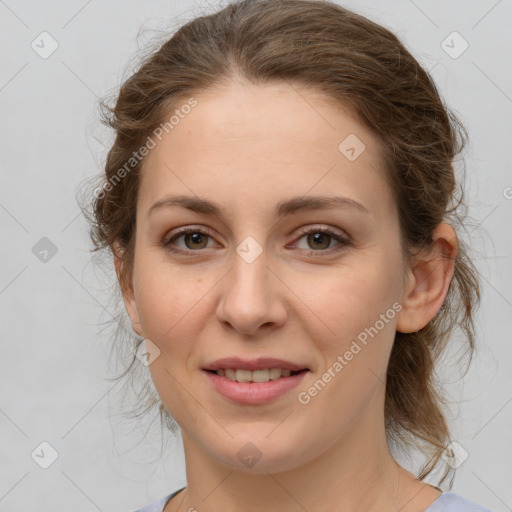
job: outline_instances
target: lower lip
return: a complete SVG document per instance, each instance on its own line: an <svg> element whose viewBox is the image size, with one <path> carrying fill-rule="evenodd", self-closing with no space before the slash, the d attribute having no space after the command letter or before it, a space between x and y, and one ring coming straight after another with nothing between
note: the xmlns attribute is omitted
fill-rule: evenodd
<svg viewBox="0 0 512 512"><path fill-rule="evenodd" d="M260 383L251 382L245 383L238 382L205 370L202 370L206 375L217 392L229 399L237 403L250 405L267 403L281 396L292 389L297 386L304 377L309 372L308 370L286 377L282 377L278 379Z"/></svg>

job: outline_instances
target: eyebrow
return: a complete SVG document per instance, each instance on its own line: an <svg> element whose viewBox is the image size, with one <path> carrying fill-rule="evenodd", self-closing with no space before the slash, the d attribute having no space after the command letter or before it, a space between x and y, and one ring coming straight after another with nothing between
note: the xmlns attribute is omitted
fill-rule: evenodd
<svg viewBox="0 0 512 512"><path fill-rule="evenodd" d="M278 217L283 217L301 211L308 211L324 209L341 208L352 208L367 214L372 214L365 206L351 198L335 196L298 196L280 202L276 204L275 212ZM213 215L219 217L223 217L223 210L220 204L195 196L178 195L180 196L168 196L161 199L156 202L149 208L146 216L148 216L157 210L174 206L179 206L198 213Z"/></svg>

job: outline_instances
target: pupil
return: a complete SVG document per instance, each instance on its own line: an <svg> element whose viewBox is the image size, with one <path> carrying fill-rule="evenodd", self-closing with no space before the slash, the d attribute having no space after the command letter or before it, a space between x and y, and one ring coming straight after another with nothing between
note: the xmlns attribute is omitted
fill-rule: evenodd
<svg viewBox="0 0 512 512"><path fill-rule="evenodd" d="M190 233L186 236L192 238L192 243L195 244L200 244L203 237L204 236L200 233ZM190 244L186 244L187 246ZM191 248L190 246L189 248Z"/></svg>
<svg viewBox="0 0 512 512"><path fill-rule="evenodd" d="M329 235L322 233L315 233L309 235L309 242L314 242L310 245L312 245L320 243L321 247L319 248L326 248L330 245L329 244L330 235ZM323 245L322 241L324 241ZM317 247L319 247L318 244Z"/></svg>

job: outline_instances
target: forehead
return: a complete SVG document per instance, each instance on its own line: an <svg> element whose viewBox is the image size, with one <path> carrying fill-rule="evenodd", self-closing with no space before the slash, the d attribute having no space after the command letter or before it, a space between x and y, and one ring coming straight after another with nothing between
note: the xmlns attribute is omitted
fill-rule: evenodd
<svg viewBox="0 0 512 512"><path fill-rule="evenodd" d="M167 192L205 196L217 195L221 201L228 201L248 208L252 197L260 206L270 200L276 202L288 196L304 195L309 193L343 195L368 205L378 202L384 208L393 208L384 170L381 163L378 139L351 114L349 109L337 105L320 91L285 82L258 85L237 82L220 87L193 96L196 106L180 110L180 106L192 104L187 97L175 103L169 117L176 111L175 124L165 132L145 160L142 174L139 205L144 211Z"/></svg>

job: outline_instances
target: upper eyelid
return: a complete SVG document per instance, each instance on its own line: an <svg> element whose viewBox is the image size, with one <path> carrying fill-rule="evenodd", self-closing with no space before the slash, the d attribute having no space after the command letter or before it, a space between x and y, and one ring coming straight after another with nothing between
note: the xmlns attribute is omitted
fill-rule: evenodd
<svg viewBox="0 0 512 512"><path fill-rule="evenodd" d="M302 228L299 229L298 235L301 235L305 233L316 230L321 231L331 231L340 236L344 236L348 238L349 236L345 231L338 228L333 227L323 224L313 224L313 225ZM202 232L210 236L214 237L211 229L203 226L196 226L192 225L190 226L186 226L178 229L170 238L171 239L176 236L180 235L185 234L194 230L198 232Z"/></svg>
<svg viewBox="0 0 512 512"><path fill-rule="evenodd" d="M324 231L331 232L337 236L341 238L349 238L349 235L343 230L323 224L312 225L304 228L299 229L299 233L298 236L301 236L315 230L319 231Z"/></svg>
<svg viewBox="0 0 512 512"><path fill-rule="evenodd" d="M339 242L350 242L350 236L345 231L323 224L316 224L299 229L299 231L294 240L294 244L299 239L312 232L326 232L330 236L337 237ZM166 245L170 244L172 240L176 240L180 237L191 233L198 232L208 236L213 239L217 239L212 233L212 229L202 226L192 226L194 225L181 228L175 233L167 239L167 236L164 243ZM181 249L183 251L199 252L200 250L195 251L188 249L185 250ZM327 252L325 251L317 251L320 252Z"/></svg>

